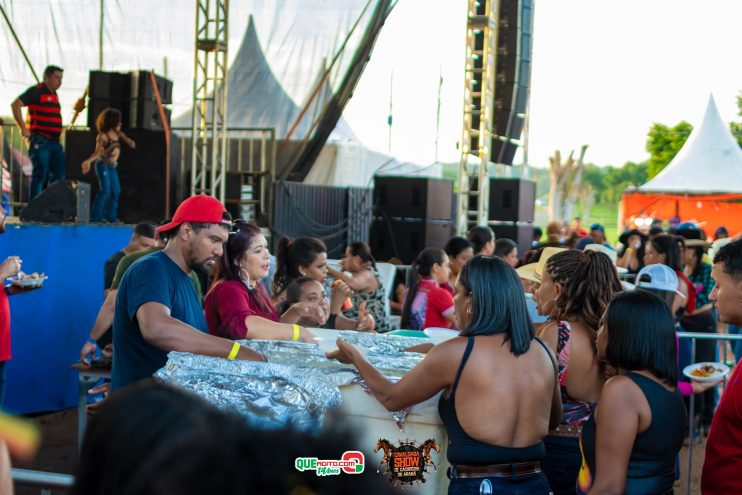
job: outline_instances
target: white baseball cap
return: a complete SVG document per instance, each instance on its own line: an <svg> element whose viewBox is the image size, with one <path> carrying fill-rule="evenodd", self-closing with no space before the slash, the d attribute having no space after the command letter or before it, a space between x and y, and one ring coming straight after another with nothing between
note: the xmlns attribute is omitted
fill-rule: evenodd
<svg viewBox="0 0 742 495"><path fill-rule="evenodd" d="M677 290L678 286L678 277L674 270L663 264L652 264L646 266L640 270L636 277L636 287L670 292L674 292L684 298L687 297Z"/></svg>

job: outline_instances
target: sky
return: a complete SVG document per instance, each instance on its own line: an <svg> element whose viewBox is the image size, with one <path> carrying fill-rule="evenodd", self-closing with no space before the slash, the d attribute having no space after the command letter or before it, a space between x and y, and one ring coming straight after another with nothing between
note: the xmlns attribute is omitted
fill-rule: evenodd
<svg viewBox="0 0 742 495"><path fill-rule="evenodd" d="M683 0L536 0L530 110L529 159L530 165L548 167L548 158L558 148L565 154L587 143L586 162L619 166L628 161L643 161L649 156L645 150L647 132L654 121L672 125L684 119L692 124L699 124L711 92L725 121L737 120L736 96L742 91L742 66L739 62L739 23L742 18L742 0L709 0L702 2ZM442 78L437 158L445 163L459 161L457 143L461 140L465 35L467 0L399 0L380 36L370 62L343 116L364 144L379 151L389 151L400 159L427 165L436 159L436 115L440 74ZM393 120L390 147L387 121L391 87Z"/></svg>

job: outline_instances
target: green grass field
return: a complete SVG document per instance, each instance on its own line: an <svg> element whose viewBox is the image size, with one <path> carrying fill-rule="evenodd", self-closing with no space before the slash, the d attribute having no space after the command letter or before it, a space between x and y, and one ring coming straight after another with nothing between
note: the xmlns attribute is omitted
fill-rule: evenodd
<svg viewBox="0 0 742 495"><path fill-rule="evenodd" d="M610 244L615 245L618 241L618 206L609 204L600 204L593 207L591 210L589 218L585 223L587 225L594 223L599 223L605 227L606 237Z"/></svg>

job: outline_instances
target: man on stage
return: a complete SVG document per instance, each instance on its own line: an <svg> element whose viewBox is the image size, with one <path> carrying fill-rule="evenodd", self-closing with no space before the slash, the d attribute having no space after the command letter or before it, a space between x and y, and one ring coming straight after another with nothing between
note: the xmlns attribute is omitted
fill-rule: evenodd
<svg viewBox="0 0 742 495"><path fill-rule="evenodd" d="M59 141L62 130L62 123L61 112L57 91L61 87L63 75L63 68L51 65L45 68L42 83L30 87L11 104L12 112L23 137L27 138L29 147L29 156L32 162L32 179L29 194L29 201L39 194L46 184L65 178L66 163L63 149ZM27 106L30 123L26 127L21 108ZM85 107L82 99L76 102L75 109L79 112Z"/></svg>

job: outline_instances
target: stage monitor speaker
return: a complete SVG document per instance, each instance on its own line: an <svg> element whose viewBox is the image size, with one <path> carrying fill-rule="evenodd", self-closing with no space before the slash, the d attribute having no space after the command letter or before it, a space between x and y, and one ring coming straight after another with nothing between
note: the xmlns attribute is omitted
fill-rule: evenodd
<svg viewBox="0 0 742 495"><path fill-rule="evenodd" d="M123 144L117 168L121 186L121 194L119 200L119 219L128 224L135 224L142 221L159 221L164 219L166 207L167 173L165 134L161 131L148 131L132 129L124 129L128 136L136 142L136 149L131 149ZM66 136L67 178L91 181L91 198L95 199L98 189L94 165L89 173L84 176L81 172L81 163L93 152L95 145L96 131L68 130ZM180 148L177 136L171 133L170 182L170 216L186 195L186 185L181 181L180 166Z"/></svg>
<svg viewBox="0 0 742 495"><path fill-rule="evenodd" d="M91 188L89 183L70 180L64 180L52 183L24 207L20 214L20 219L24 222L52 223L75 222L85 223L89 221L90 214Z"/></svg>
<svg viewBox="0 0 742 495"><path fill-rule="evenodd" d="M414 220L390 219L377 218L372 222L370 232L370 248L376 260L386 261L394 257L398 258L405 264L411 264L422 250L428 247L437 247L442 249L455 232L451 221L426 221L422 219Z"/></svg>
<svg viewBox="0 0 742 495"><path fill-rule="evenodd" d="M510 223L504 223L500 224L489 224L495 235L496 239L505 238L511 239L517 244L519 257L520 257L531 248L533 237L534 226L532 224Z"/></svg>
<svg viewBox="0 0 742 495"><path fill-rule="evenodd" d="M453 193L453 181L446 179L423 177L375 176L374 195L374 206L381 210L386 217L435 220L445 220L450 221L452 217Z"/></svg>
<svg viewBox="0 0 742 495"><path fill-rule="evenodd" d="M490 182L489 203L489 220L494 221L519 222L534 222L536 191L536 185L535 181L524 179L514 179L492 178Z"/></svg>

